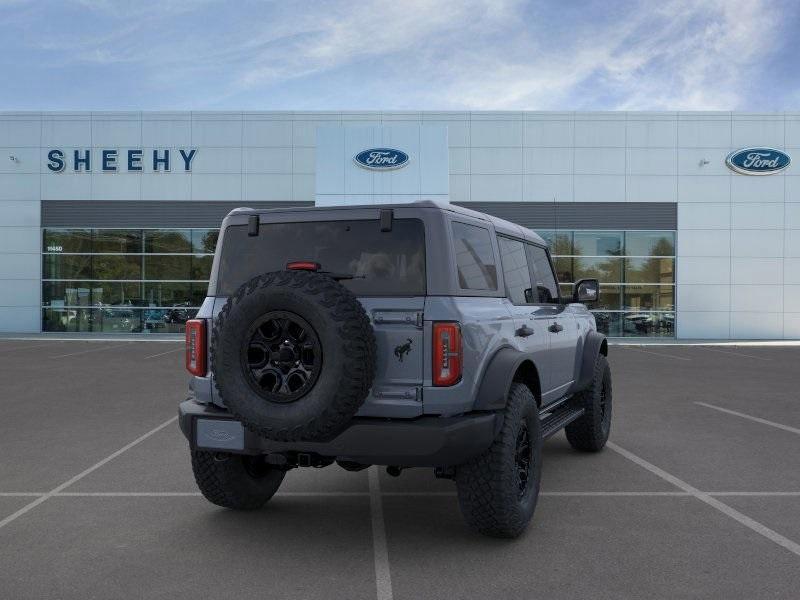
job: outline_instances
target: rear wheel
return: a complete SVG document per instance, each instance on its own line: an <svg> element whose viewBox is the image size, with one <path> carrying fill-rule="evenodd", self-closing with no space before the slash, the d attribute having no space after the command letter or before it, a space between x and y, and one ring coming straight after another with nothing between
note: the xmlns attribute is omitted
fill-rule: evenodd
<svg viewBox="0 0 800 600"><path fill-rule="evenodd" d="M517 537L523 532L533 515L538 498L541 472L541 446L542 442L538 408L534 397L529 388L522 383L513 383L510 390L501 431L490 447L482 454L457 468L455 477L461 511L467 523L474 529L486 535L507 538Z"/></svg>
<svg viewBox="0 0 800 600"><path fill-rule="evenodd" d="M251 510L261 508L277 491L284 477L285 472L267 464L262 457L203 451L192 451L192 466L196 482L203 496L211 502L222 507L240 510Z"/></svg>
<svg viewBox="0 0 800 600"><path fill-rule="evenodd" d="M565 431L567 439L574 449L589 452L597 452L605 446L610 434L612 410L612 388L610 367L605 356L599 354L596 359L592 382L589 387L578 395L576 406L583 407L585 411L583 416L566 426Z"/></svg>

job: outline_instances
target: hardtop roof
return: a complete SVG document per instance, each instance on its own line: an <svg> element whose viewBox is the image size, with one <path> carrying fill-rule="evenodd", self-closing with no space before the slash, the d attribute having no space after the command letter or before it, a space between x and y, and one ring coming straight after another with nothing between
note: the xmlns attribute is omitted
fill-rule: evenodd
<svg viewBox="0 0 800 600"><path fill-rule="evenodd" d="M438 200L425 199L420 201L401 203L347 205L327 206L304 206L273 208L256 208L242 207L232 210L228 215L257 214L295 213L303 213L319 211L330 211L368 209L397 209L420 208L440 210L463 215L489 222L493 225L496 232L510 235L528 237L541 244L546 245L545 241L534 231L512 222L484 213L461 206Z"/></svg>

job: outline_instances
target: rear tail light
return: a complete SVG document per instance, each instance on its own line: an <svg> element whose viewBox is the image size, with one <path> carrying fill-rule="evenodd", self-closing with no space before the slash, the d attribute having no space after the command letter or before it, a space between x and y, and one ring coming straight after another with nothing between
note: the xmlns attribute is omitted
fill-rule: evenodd
<svg viewBox="0 0 800 600"><path fill-rule="evenodd" d="M455 322L435 322L433 326L433 373L432 377L434 386L452 386L460 381L462 374L462 341L460 325Z"/></svg>
<svg viewBox="0 0 800 600"><path fill-rule="evenodd" d="M186 322L185 336L186 342L186 369L195 376L204 377L207 371L206 362L206 321L201 319L193 319Z"/></svg>

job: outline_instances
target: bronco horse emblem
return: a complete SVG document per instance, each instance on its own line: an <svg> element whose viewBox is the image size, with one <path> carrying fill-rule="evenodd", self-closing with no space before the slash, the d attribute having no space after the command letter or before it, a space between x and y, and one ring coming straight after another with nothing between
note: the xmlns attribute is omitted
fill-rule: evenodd
<svg viewBox="0 0 800 600"><path fill-rule="evenodd" d="M400 362L403 362L404 356L410 352L413 341L409 338L407 338L407 342L404 344L396 346L394 350L394 354Z"/></svg>

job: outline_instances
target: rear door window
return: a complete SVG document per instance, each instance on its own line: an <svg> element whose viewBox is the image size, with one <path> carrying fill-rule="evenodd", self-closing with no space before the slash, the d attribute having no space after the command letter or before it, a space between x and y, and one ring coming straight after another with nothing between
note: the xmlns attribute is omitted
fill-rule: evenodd
<svg viewBox="0 0 800 600"><path fill-rule="evenodd" d="M248 236L248 227L244 225L229 226L224 232L217 286L217 295L230 296L245 282L265 272L285 270L287 263L295 261L312 261L320 264L322 271L345 275L352 275L353 279L343 279L339 282L358 296L412 296L425 295L426 287L424 223L418 219L394 219L391 232L382 232L378 220L329 221L261 224L258 236Z"/></svg>
<svg viewBox="0 0 800 600"><path fill-rule="evenodd" d="M456 257L458 278L461 289L474 290L497 290L497 276L495 258L489 231L482 227L456 222L452 222L453 239Z"/></svg>
<svg viewBox="0 0 800 600"><path fill-rule="evenodd" d="M524 242L504 237L498 235L498 240L507 294L510 301L515 305L531 303L532 297L525 295L531 293L531 280Z"/></svg>

